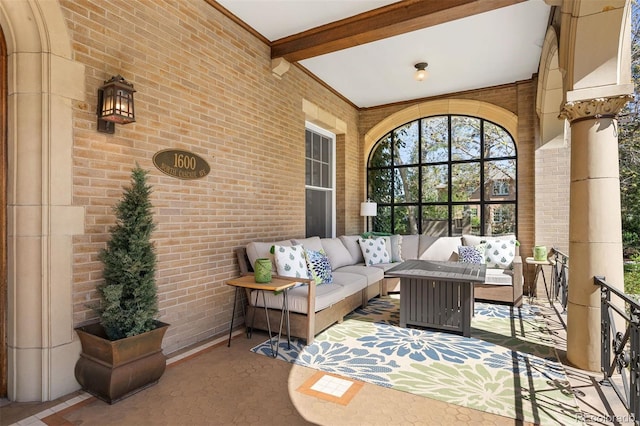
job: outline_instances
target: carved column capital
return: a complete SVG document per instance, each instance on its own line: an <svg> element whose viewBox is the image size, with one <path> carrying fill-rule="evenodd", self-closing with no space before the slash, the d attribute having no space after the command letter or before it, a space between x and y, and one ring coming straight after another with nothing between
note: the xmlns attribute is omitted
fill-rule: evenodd
<svg viewBox="0 0 640 426"><path fill-rule="evenodd" d="M624 106L628 102L634 98L630 93L624 95L579 101L575 101L567 102L563 105L559 115L559 119L566 119L572 122L588 119L608 118L613 118Z"/></svg>

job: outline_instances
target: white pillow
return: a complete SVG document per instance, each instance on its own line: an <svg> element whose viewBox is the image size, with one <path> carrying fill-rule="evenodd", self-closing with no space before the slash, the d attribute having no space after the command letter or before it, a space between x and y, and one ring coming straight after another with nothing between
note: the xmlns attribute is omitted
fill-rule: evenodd
<svg viewBox="0 0 640 426"><path fill-rule="evenodd" d="M390 253L392 262L401 262L404 260L402 256L402 244L403 236L398 234L390 236L391 244L391 251Z"/></svg>
<svg viewBox="0 0 640 426"><path fill-rule="evenodd" d="M383 263L390 263L391 259L386 248L386 240L381 237L374 239L359 239L359 243L365 262L365 266Z"/></svg>
<svg viewBox="0 0 640 426"><path fill-rule="evenodd" d="M506 269L511 268L513 260L514 260L516 251L516 242L515 238L498 238L496 239L487 239L485 249L485 257L487 268L495 268Z"/></svg>
<svg viewBox="0 0 640 426"><path fill-rule="evenodd" d="M309 276L304 247L301 245L289 246L284 246L274 245L274 256L278 275L282 276L309 279Z"/></svg>

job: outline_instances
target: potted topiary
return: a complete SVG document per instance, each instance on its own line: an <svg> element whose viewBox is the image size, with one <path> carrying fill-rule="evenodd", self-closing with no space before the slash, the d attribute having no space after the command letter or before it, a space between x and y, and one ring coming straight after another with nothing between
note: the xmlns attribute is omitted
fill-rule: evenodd
<svg viewBox="0 0 640 426"><path fill-rule="evenodd" d="M117 224L110 229L111 239L100 253L99 257L104 266L104 283L98 286L100 301L95 307L100 321L76 328L82 347L82 352L75 368L76 379L85 390L111 404L151 385L155 384L163 374L166 367L166 358L161 349L162 340L169 325L157 320L158 312L157 290L155 281L156 253L150 238L155 227L151 210L152 205L149 199L151 188L147 183L147 172L136 165L132 172L132 185L124 191L123 198L114 208Z"/></svg>

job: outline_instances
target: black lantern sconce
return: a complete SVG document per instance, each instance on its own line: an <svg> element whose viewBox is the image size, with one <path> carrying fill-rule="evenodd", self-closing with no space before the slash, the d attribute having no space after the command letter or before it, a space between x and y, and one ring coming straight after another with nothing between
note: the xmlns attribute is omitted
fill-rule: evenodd
<svg viewBox="0 0 640 426"><path fill-rule="evenodd" d="M133 95L135 91L132 84L128 82L121 76L117 75L106 81L98 90L98 100L97 113L98 119L97 128L98 132L114 134L115 130L115 123L124 124L135 122L134 104Z"/></svg>

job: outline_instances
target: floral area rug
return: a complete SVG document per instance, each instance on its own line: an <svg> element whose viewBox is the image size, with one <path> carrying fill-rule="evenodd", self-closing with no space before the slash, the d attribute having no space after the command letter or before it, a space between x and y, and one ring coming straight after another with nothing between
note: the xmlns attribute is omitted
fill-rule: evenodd
<svg viewBox="0 0 640 426"><path fill-rule="evenodd" d="M296 364L348 377L357 380L512 418L543 425L562 425L581 424L580 412L562 366L558 361L539 307L525 304L520 308L499 305L476 303L470 338L448 333L416 328L399 328L399 298L391 296L371 300L367 308L358 310L349 315L342 324L336 324L318 335L312 345L304 346L301 340L293 339L289 350L286 341L280 341L278 358ZM264 342L251 350L271 357L269 341Z"/></svg>

